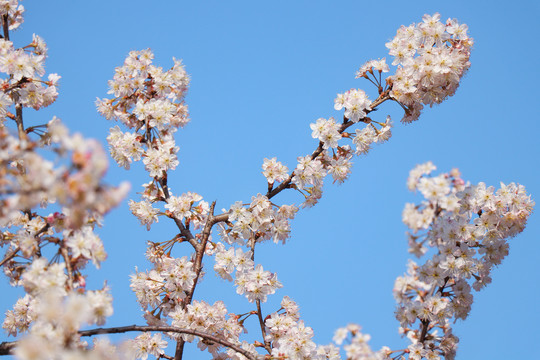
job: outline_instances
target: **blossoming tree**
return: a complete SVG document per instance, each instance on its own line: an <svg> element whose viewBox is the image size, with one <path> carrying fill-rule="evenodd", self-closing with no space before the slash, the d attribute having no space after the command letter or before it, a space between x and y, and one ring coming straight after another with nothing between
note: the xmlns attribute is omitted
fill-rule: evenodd
<svg viewBox="0 0 540 360"><path fill-rule="evenodd" d="M128 200L131 212L148 231L158 222L171 222L177 230L171 237L148 242L146 256L152 267L137 269L129 282L144 313L145 325L106 327L106 320L112 313L112 294L109 288L87 289L87 266L98 267L106 258L105 246L95 231L107 213L127 196L129 185L110 186L103 181L108 162L105 152L97 142L72 133L56 117L44 124L28 124L24 118L24 108L42 109L55 102L59 75L45 75L44 64L48 48L37 34L28 45L19 46L11 34L23 21L24 8L15 0L1 0L0 6L3 34L0 44L0 70L4 74L0 96L0 202L1 245L5 250L0 264L12 285L24 288L25 294L6 313L2 328L18 340L0 344L0 354L25 359L76 358L183 358L186 344L195 344L215 359L454 359L459 341L451 328L455 320L468 318L474 293L491 283L491 272L508 253L508 240L522 232L534 205L523 186L513 183L494 186L467 183L456 169L437 175L431 161L412 168L406 186L425 197L419 204L406 204L402 219L408 227L409 252L419 259L409 262L405 274L395 281L394 292L399 330L410 342L405 348L372 349L359 325L349 324L336 330L333 344L319 345L313 341L313 329L303 322L298 304L285 295L276 310L264 306L282 285L276 273L256 261L264 242L285 244L291 236L291 223L300 209L315 206L323 195L324 182L344 183L352 170L352 160L391 140L393 120L383 114L384 105L393 101L403 109L402 124L417 121L426 107L441 103L454 94L468 68L473 41L466 26L455 19L442 20L439 14L425 15L420 22L399 28L394 38L386 44L392 63L383 58L366 62L355 75L378 94L372 100L364 89L351 89L336 95L334 106L340 117L318 118L309 127L317 145L299 156L290 168L274 157L263 159L262 172L267 184L247 202L239 201L222 210L199 194L174 187L169 180L179 164L174 134L190 121L185 96L191 81L181 61L175 59L170 70L154 65L151 50L131 51L109 82L109 97L97 100L97 109L107 120L118 121L107 138L112 158L125 170L140 161L149 177L141 186L140 197ZM231 313L223 301L211 303L196 295L205 273L214 273L228 282L250 303L243 313ZM136 332L131 341L112 344L106 334ZM294 204L282 201L282 192L296 195ZM248 338L243 335L246 330L257 336Z"/></svg>

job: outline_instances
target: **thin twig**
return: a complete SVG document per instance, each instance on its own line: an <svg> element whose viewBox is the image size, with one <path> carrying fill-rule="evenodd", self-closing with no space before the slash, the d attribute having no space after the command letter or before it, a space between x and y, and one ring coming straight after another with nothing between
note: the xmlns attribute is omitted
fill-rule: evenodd
<svg viewBox="0 0 540 360"><path fill-rule="evenodd" d="M70 290L73 289L73 271L70 259L67 248L62 245L59 251L63 258L66 265L66 267L68 278L68 285Z"/></svg>
<svg viewBox="0 0 540 360"><path fill-rule="evenodd" d="M261 303L259 299L256 300L257 311L257 315L258 317L262 335L263 336L264 346L270 355L271 353L271 346L269 341L267 341L266 336L266 332L264 318L263 320L262 314Z"/></svg>
<svg viewBox="0 0 540 360"><path fill-rule="evenodd" d="M7 256L1 261L0 262L0 266L4 265L7 261L11 260L17 253L20 249L20 247L16 247L9 255L5 255Z"/></svg>

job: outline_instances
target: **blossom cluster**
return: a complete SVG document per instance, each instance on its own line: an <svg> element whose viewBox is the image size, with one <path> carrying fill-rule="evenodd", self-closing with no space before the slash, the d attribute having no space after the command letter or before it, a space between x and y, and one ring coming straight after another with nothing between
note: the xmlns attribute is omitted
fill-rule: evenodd
<svg viewBox="0 0 540 360"><path fill-rule="evenodd" d="M128 169L133 161L138 161L142 159L146 169L153 178L162 178L167 171L175 169L178 164L177 155L178 149L172 136L175 131L189 122L187 107L183 101L190 81L181 62L175 59L173 67L167 71L152 65L153 53L149 50L130 52L122 67L117 67L113 80L109 81L109 93L115 97L111 99L100 99L96 101L98 111L108 119L116 119L134 131L122 132L119 127L112 128L108 140L112 157L116 160L119 165Z"/></svg>
<svg viewBox="0 0 540 360"><path fill-rule="evenodd" d="M228 314L225 305L222 301L218 301L211 305L203 301L195 301L184 309L178 308L169 316L172 318L172 325L176 327L197 330L207 334L210 334L233 343L239 343L239 337L244 329L238 321L238 316L233 314ZM217 358L219 358L221 348L220 344L208 342L203 339L199 339L198 346L201 350L207 350ZM184 341L191 342L197 338L193 335L180 335Z"/></svg>
<svg viewBox="0 0 540 360"><path fill-rule="evenodd" d="M342 346L346 353L346 358L352 360L382 360L389 359L392 352L389 348L385 346L381 350L374 352L371 348L368 343L372 336L361 333L361 326L354 324L350 324L345 327L340 328L336 330L333 339L336 344L341 346L347 340L346 344Z"/></svg>
<svg viewBox="0 0 540 360"><path fill-rule="evenodd" d="M45 74L44 65L47 54L46 43L35 34L31 43L18 49L10 39L10 31L19 27L23 20L24 7L16 0L2 0L0 4L0 16L3 34L0 40L0 71L2 75L0 91L0 223L0 246L7 249L0 263L11 285L24 287L25 293L6 314L2 326L10 335L27 334L18 343L14 353L18 358L42 359L56 357L62 353L83 354L86 344L79 339L78 330L85 324L103 325L106 317L112 315L112 299L105 285L102 290L87 291L84 269L91 260L97 268L106 257L103 243L94 231L95 226L101 223L103 216L121 201L129 189L127 183L115 188L103 182L108 165L107 156L97 141L88 139L79 134L71 134L56 116L49 123L25 126L23 116L25 107L31 107L37 110L54 102L57 96L56 84L60 77L55 74L48 75L48 80L41 79ZM11 120L15 123L16 132L8 127Z"/></svg>
<svg viewBox="0 0 540 360"><path fill-rule="evenodd" d="M117 188L105 185L102 180L107 168L107 158L100 145L96 141L83 139L79 134L70 135L56 117L45 128L47 132L43 139L36 141L20 140L9 134L6 127L0 127L0 146L2 150L0 157L6 169L0 175L2 186L0 197L2 204L0 211L0 224L8 229L3 234L3 245L7 245L14 254L20 251L24 259L40 258L41 249L49 244L64 244L73 263L70 270L76 276L87 262L92 261L97 267L106 256L101 240L93 231L94 227L108 211L118 204L130 188L126 183ZM55 167L53 162L36 153L33 148L49 146L55 152L71 156L66 165ZM12 260L4 263L4 272L10 277L13 284L19 284L20 277L25 268L24 262ZM54 211L47 215L29 211L38 206ZM60 160L66 160L64 155Z"/></svg>
<svg viewBox="0 0 540 360"><path fill-rule="evenodd" d="M71 293L66 296L56 292L50 291L30 302L28 306L33 311L34 322L27 336L20 340L14 354L18 359L48 359L53 358L61 354L75 358L84 358L88 356L101 356L105 354L99 345L93 348L91 352L86 351L87 344L81 340L77 332L83 324L103 324L105 317L112 315L112 298L105 287L105 289L84 294ZM112 358L117 350L108 346L109 353L106 358ZM9 313L6 320L18 321L16 315Z"/></svg>
<svg viewBox="0 0 540 360"><path fill-rule="evenodd" d="M342 94L338 94L334 106L335 110L340 110L345 108L345 117L355 123L367 115L366 110L372 110L370 106L371 102L368 98L366 93L362 90L358 89L352 89Z"/></svg>
<svg viewBox="0 0 540 360"><path fill-rule="evenodd" d="M153 308L152 312L156 310L163 311L165 315L186 297L186 293L190 290L193 285L196 276L192 269L192 262L185 257L180 258L162 257L155 257L155 267L148 273L139 272L131 276L131 289L135 292L138 301L144 309Z"/></svg>
<svg viewBox="0 0 540 360"><path fill-rule="evenodd" d="M41 77L45 75L44 64L47 54L47 48L43 39L34 34L31 43L22 48L15 48L9 37L0 38L0 71L7 76L0 80L1 89L0 96L0 121L4 122L5 116L12 118L15 117L7 111L9 107L16 104L26 107L31 107L37 110L54 102L58 94L56 87L57 83L60 78L57 74L49 74L46 82ZM18 0L0 1L0 12L7 22L9 30L13 30L19 27L23 20L24 7L18 4Z"/></svg>
<svg viewBox="0 0 540 360"><path fill-rule="evenodd" d="M408 122L417 120L424 105L438 104L455 93L461 79L470 66L469 58L473 40L467 35L468 25L460 24L454 19L448 19L445 24L440 21L440 14L424 15L422 23L414 24L407 27L403 26L398 30L394 39L386 44L390 55L395 56L392 65L399 65L397 71L388 80L392 85L391 96L404 106L407 112L401 121Z"/></svg>
<svg viewBox="0 0 540 360"><path fill-rule="evenodd" d="M228 224L220 223L221 229L220 233L221 237L226 243L231 244L235 243L242 244L255 241L259 242L272 239L276 243L280 241L284 242L289 237L290 231L290 222L296 215L298 208L294 205L283 205L278 207L271 203L267 196L260 194L253 196L251 202L247 208L239 201L232 205L229 211Z"/></svg>
<svg viewBox="0 0 540 360"><path fill-rule="evenodd" d="M268 316L265 322L267 333L265 341L272 343L272 348L271 357L279 359L309 359L318 360L329 359L333 360L340 359L338 348L332 345L322 346L317 346L312 339L314 335L313 329L305 325L300 318L297 304L288 297L284 297L281 302L281 311L275 312Z"/></svg>
<svg viewBox="0 0 540 360"><path fill-rule="evenodd" d="M428 176L436 168L430 163L425 163L412 170L408 181L409 189L420 191L426 199L419 205L407 204L403 213L403 221L413 230L409 236L410 252L419 257L433 249L433 256L422 265L411 262L407 274L395 281L394 294L398 304L396 315L401 325L401 332L413 341L409 347L411 359L439 359L442 355L447 359L454 358L458 339L452 332L451 319L467 319L473 299L472 289L478 291L491 282L491 271L508 253L508 240L523 230L527 220L533 209L534 203L523 186L513 183L506 185L501 183L500 188L488 187L483 183L471 185L462 180L457 170L437 176ZM412 329L416 323L420 323L420 329Z"/></svg>
<svg viewBox="0 0 540 360"><path fill-rule="evenodd" d="M362 65L359 69L356 74L356 78L364 78L369 79L368 73L374 75L374 71L380 73L378 74L389 72L389 67L386 61L386 57L381 59L368 61Z"/></svg>

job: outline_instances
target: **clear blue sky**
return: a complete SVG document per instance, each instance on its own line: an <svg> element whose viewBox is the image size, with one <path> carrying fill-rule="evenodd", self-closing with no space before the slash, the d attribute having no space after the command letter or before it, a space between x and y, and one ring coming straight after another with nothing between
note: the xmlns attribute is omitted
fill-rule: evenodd
<svg viewBox="0 0 540 360"><path fill-rule="evenodd" d="M284 286L264 309L269 313L284 294L298 302L304 321L315 330L317 344L329 343L335 329L350 322L360 323L370 336L373 349L386 345L396 349L408 344L398 336L392 293L394 279L405 271L408 255L401 215L404 202L421 201L404 186L410 168L429 159L443 172L457 166L466 180L498 186L499 181L522 183L538 202L540 198L538 91L538 39L540 8L538 1L384 1L269 1L80 1L23 1L27 9L25 24L11 36L17 46L28 44L33 32L46 39L50 56L45 70L62 75L59 100L45 111L25 113L26 124L46 123L55 114L72 129L104 142L111 124L95 112L94 100L107 94L107 82L129 51L150 48L156 53L155 63L167 68L172 65L172 57L182 58L193 81L187 99L193 121L177 135L180 165L168 181L176 194L194 190L223 209L238 200L246 201L267 188L260 169L264 157L275 157L294 169L296 157L310 153L317 146L308 125L319 117L342 116L332 108L335 95L354 87L374 93L368 82L354 79L355 70L367 60L388 55L384 44L393 37L398 26L420 21L424 13L440 12L443 19L451 17L469 25L469 31L475 41L470 68L455 96L437 107L426 109L419 122L406 126L398 123L402 113L396 104L384 105L376 114L382 121L387 113L397 122L390 142L377 147L366 157L356 158L351 180L340 186L328 184L322 202L314 208L302 211L293 223L293 235L286 246L265 245L257 258L268 270L275 271ZM493 283L477 295L469 320L456 324L455 333L461 338L457 359L530 359L539 340L540 217L534 212L524 233L511 241L510 255L493 274ZM108 327L144 323L130 288L128 278L136 266L146 268L143 255L146 241L173 238L175 229L163 220L149 232L140 226L124 204L105 219L105 227L99 231L110 256L99 271L91 271L88 288L99 288L106 279L115 299L115 315L107 322ZM229 283L222 282L209 272L194 297L211 302L224 298L230 311L241 312L251 309ZM111 163L108 179L113 183L131 180L135 200L141 184L149 181L139 167L127 173ZM0 281L2 309L9 309L19 293ZM211 358L190 346L189 359ZM277 201L292 201L289 194Z"/></svg>

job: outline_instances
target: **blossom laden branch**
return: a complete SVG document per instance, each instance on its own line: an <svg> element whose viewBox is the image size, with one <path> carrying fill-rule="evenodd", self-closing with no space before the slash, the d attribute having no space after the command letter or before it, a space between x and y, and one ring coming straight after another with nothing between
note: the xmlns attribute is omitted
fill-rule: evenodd
<svg viewBox="0 0 540 360"><path fill-rule="evenodd" d="M251 360L258 360L258 356L244 349L237 345L213 335L191 329L184 329L168 326L145 326L131 325L129 326L107 328L97 328L89 330L84 330L77 333L82 337L88 337L107 334L115 334L131 332L159 332L166 333L187 334L200 337L204 339L221 345L231 349ZM16 346L18 342L2 342L0 345L0 355L11 355L13 350Z"/></svg>
<svg viewBox="0 0 540 360"><path fill-rule="evenodd" d="M220 338L216 336L199 331L190 329L184 329L168 326L142 326L132 325L130 326L108 328L96 328L96 329L80 331L79 333L82 337L106 334L113 334L131 332L148 332L152 331L156 332L169 333L185 334L197 336L215 343L222 345L235 351L243 355L250 360L257 360L257 356L242 348L226 340Z"/></svg>

